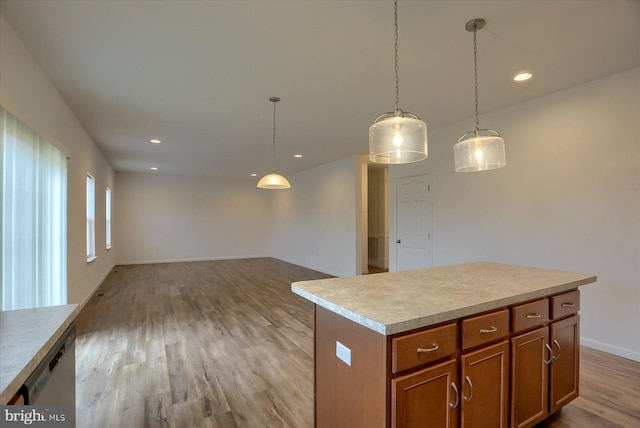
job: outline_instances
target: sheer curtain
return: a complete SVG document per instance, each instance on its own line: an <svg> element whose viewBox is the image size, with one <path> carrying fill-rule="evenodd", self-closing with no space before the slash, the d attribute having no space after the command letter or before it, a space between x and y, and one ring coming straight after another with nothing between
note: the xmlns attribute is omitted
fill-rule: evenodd
<svg viewBox="0 0 640 428"><path fill-rule="evenodd" d="M0 251L2 266L2 284L0 300L2 310L9 310L66 304L67 296L66 224L67 220L67 158L62 152L41 137L4 108L0 106L0 133L1 177L2 245Z"/></svg>

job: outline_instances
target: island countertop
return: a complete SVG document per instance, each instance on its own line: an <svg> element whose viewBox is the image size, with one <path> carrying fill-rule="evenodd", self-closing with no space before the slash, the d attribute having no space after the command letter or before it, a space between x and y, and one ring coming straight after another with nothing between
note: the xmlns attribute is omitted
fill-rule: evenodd
<svg viewBox="0 0 640 428"><path fill-rule="evenodd" d="M7 311L0 311L0 406L8 403L24 382L38 365L73 321L79 308L76 304L67 305Z"/></svg>
<svg viewBox="0 0 640 428"><path fill-rule="evenodd" d="M485 262L476 262L456 265L342 278L335 278L295 282L290 286L293 292L322 307L384 335L391 335L464 317L574 289L597 280L597 275L564 271Z"/></svg>

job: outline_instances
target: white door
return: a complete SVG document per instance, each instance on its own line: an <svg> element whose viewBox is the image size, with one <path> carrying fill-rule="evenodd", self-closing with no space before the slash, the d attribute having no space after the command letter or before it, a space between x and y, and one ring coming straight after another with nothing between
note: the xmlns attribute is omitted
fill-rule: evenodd
<svg viewBox="0 0 640 428"><path fill-rule="evenodd" d="M396 267L397 271L422 268L432 266L431 244L431 214L430 177L428 174L396 179L396 208L397 212L396 219Z"/></svg>

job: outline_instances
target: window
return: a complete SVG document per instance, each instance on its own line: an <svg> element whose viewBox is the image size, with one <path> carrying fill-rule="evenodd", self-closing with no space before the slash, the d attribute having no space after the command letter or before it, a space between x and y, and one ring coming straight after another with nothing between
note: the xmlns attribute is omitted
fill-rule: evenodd
<svg viewBox="0 0 640 428"><path fill-rule="evenodd" d="M2 242L0 249L2 283L0 293L0 307L3 311L66 304L67 300L67 156L4 108L0 107L1 206L2 220L1 230Z"/></svg>
<svg viewBox="0 0 640 428"><path fill-rule="evenodd" d="M86 228L87 262L90 262L96 259L95 230L95 181L94 177L87 173L86 190Z"/></svg>
<svg viewBox="0 0 640 428"><path fill-rule="evenodd" d="M111 189L107 186L105 193L106 211L105 215L106 221L106 249L110 249L112 245L111 240Z"/></svg>

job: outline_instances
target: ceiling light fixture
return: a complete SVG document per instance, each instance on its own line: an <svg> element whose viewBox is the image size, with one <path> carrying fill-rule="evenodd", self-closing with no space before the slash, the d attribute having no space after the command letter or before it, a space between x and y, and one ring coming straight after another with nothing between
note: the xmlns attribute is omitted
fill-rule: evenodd
<svg viewBox="0 0 640 428"><path fill-rule="evenodd" d="M427 138L427 125L417 116L399 108L398 46L398 29L397 0L394 0L395 60L395 111L384 113L377 117L369 129L369 157L372 162L384 164L400 164L420 161L428 157Z"/></svg>
<svg viewBox="0 0 640 428"><path fill-rule="evenodd" d="M158 167L150 167L150 170L155 171L159 170L158 169Z"/></svg>
<svg viewBox="0 0 640 428"><path fill-rule="evenodd" d="M276 173L276 107L276 103L280 101L280 97L270 97L269 99L273 104L273 166L272 173L265 176L258 182L257 187L265 189L287 189L291 187L287 179L283 176Z"/></svg>
<svg viewBox="0 0 640 428"><path fill-rule="evenodd" d="M529 80L532 76L532 74L528 72L523 72L514 76L513 80L518 82L523 81Z"/></svg>
<svg viewBox="0 0 640 428"><path fill-rule="evenodd" d="M497 131L479 128L478 95L478 72L477 49L477 31L485 26L485 20L481 18L477 18L466 23L465 28L468 32L473 32L474 56L475 96L475 129L462 135L458 141L454 146L454 163L456 172L469 172L489 170L504 167L506 163L504 140Z"/></svg>
<svg viewBox="0 0 640 428"><path fill-rule="evenodd" d="M150 142L154 144L160 144L161 142L161 140L157 139L151 139Z"/></svg>

